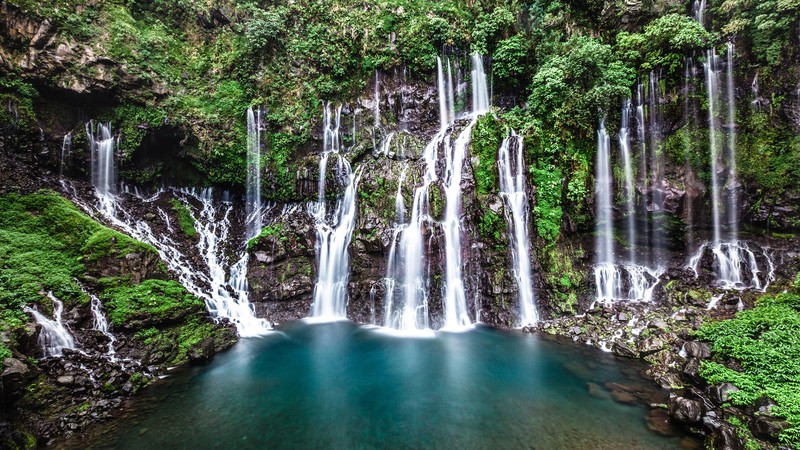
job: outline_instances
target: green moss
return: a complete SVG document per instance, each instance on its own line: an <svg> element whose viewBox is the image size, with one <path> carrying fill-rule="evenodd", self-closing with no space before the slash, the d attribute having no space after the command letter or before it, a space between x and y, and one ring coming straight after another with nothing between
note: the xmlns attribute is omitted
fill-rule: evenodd
<svg viewBox="0 0 800 450"><path fill-rule="evenodd" d="M198 233L195 227L195 220L188 206L176 199L172 199L171 202L173 212L177 215L180 228L185 235L192 238L197 237Z"/></svg>
<svg viewBox="0 0 800 450"><path fill-rule="evenodd" d="M248 250L250 250L257 245L260 240L266 237L273 236L278 236L280 240L285 240L287 239L284 232L283 224L278 223L276 224L267 226L262 229L259 235L253 238L248 241L247 246Z"/></svg>
<svg viewBox="0 0 800 450"><path fill-rule="evenodd" d="M92 262L108 258L121 258L128 254L140 252L149 253L157 253L156 249L150 245L133 239L114 230L103 227L98 227L94 233L89 237L81 248L85 261Z"/></svg>
<svg viewBox="0 0 800 450"><path fill-rule="evenodd" d="M76 281L83 278L89 265L103 264L108 258L121 258L131 253L137 253L155 258L156 252L154 248L101 225L79 211L72 203L52 192L42 191L36 194L23 195L12 193L0 196L0 278L0 331L10 337L0 348L0 354L6 354L16 346L14 331L32 319L22 309L25 305L36 304L45 312L51 308L51 302L43 295L50 291L69 307L90 301ZM128 322L141 321L150 316L157 320L173 320L191 311L201 311L203 304L174 281L147 280L135 286L125 279L113 279L96 286L98 295L103 298L109 311L114 310L112 320L116 326Z"/></svg>
<svg viewBox="0 0 800 450"><path fill-rule="evenodd" d="M186 290L183 286L173 280L145 280L138 284L130 284L124 279L111 279L107 278L99 281L105 288L102 298L112 323L116 326L132 329L136 329L149 324L155 324L175 322L184 317L194 312L201 311L204 303Z"/></svg>
<svg viewBox="0 0 800 450"><path fill-rule="evenodd" d="M487 209L480 217L478 228L480 235L489 242L493 243L497 250L504 250L506 247L506 239L507 225L504 217L499 214Z"/></svg>
<svg viewBox="0 0 800 450"><path fill-rule="evenodd" d="M697 336L710 342L714 361L703 361L700 372L701 376L711 384L730 382L741 390L731 393L730 403L740 406L748 406L762 398L770 398L778 404L770 412L788 421L791 426L780 434L780 442L791 447L800 444L800 293L784 293L773 296L764 296L758 300L754 309L740 312L731 320L705 323L697 332ZM735 361L738 369L731 368L725 361Z"/></svg>

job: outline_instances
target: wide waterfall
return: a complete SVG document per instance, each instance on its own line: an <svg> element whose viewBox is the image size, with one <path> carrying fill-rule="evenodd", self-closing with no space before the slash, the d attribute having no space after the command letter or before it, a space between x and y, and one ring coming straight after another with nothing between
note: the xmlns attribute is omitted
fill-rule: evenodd
<svg viewBox="0 0 800 450"><path fill-rule="evenodd" d="M472 56L472 89L473 109L469 123L460 132L455 141L451 141L450 129L455 120L455 85L451 61L437 58L437 84L439 105L440 129L426 146L423 153L423 159L425 163L422 184L415 188L408 223L403 223L405 210L399 189L397 199L398 221L391 245L386 280L386 299L385 327L408 331L429 329L429 303L430 271L425 256L425 235L435 226L441 227L444 237L444 249L445 263L442 307L444 314L442 328L459 329L472 324L465 291L462 269L461 183L464 164L471 138L471 134L479 116L489 110L490 101L482 58L477 54ZM440 181L445 195L444 219L439 223L430 216L429 188ZM440 180L437 170L440 148L443 152L444 170ZM479 321L479 314L476 310L475 317Z"/></svg>
<svg viewBox="0 0 800 450"><path fill-rule="evenodd" d="M748 243L739 241L738 232L738 186L736 170L736 135L734 61L735 47L728 42L725 64L725 102L724 127L720 123L720 118L723 114L720 75L723 64L713 47L706 51L706 60L703 65L705 77L708 111L709 147L711 174L711 202L713 233L710 245L701 245L689 261L689 265L698 276L704 251L711 250L713 258L713 267L718 286L723 289L764 289L771 279L772 270L759 267L759 256ZM773 263L765 249L763 254L769 267Z"/></svg>
<svg viewBox="0 0 800 450"><path fill-rule="evenodd" d="M595 185L596 235L595 239L596 263L594 269L597 302L608 303L615 301L651 301L653 292L663 271L661 268L651 269L646 266L635 264L634 260L618 264L614 247L613 186L610 138L605 127L605 121L601 120L597 135L597 159L595 167ZM632 169L625 171L625 185L632 184ZM620 141L627 141L624 119L623 128L620 133ZM629 235L629 245L633 245L635 237ZM626 152L624 144L621 151Z"/></svg>
<svg viewBox="0 0 800 450"><path fill-rule="evenodd" d="M63 353L63 349L76 349L76 344L74 339L62 322L62 315L64 306L62 301L55 297L52 292L48 292L47 297L53 302L53 320L49 319L34 309L27 307L23 307L24 311L32 314L36 322L42 327L38 337L38 341L42 349L44 357L60 357Z"/></svg>
<svg viewBox="0 0 800 450"><path fill-rule="evenodd" d="M324 109L324 137L323 150L319 165L320 173L318 202L309 203L309 211L314 219L317 233L316 249L318 273L318 278L314 288L314 301L311 314L313 318L330 319L345 318L348 297L349 263L348 248L351 240L357 210L356 203L356 191L360 175L360 170L353 172L348 161L340 152L342 148L342 137L340 131L341 105L333 111L329 102ZM344 194L336 200L333 211L328 211L326 196L326 179L330 157L336 157L335 173L337 184L344 183Z"/></svg>
<svg viewBox="0 0 800 450"><path fill-rule="evenodd" d="M261 139L262 123L261 110L257 108L255 111L251 108L247 108L247 164L246 197L246 235L247 239L257 236L260 232L262 227L261 174Z"/></svg>
<svg viewBox="0 0 800 450"><path fill-rule="evenodd" d="M501 193L506 205L505 214L510 236L514 275L518 285L519 317L519 325L524 326L537 323L539 319L532 279L528 215L528 200L525 179L526 168L523 157L524 147L522 139L513 132L503 140L499 152L498 161Z"/></svg>

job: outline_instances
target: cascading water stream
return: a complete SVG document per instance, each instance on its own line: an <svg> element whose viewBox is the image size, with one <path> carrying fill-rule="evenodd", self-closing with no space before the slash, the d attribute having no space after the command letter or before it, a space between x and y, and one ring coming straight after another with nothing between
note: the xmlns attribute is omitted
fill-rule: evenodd
<svg viewBox="0 0 800 450"><path fill-rule="evenodd" d="M261 135L262 125L261 110L257 109L247 108L247 166L246 189L246 239L253 238L259 234L263 225L262 212L261 189Z"/></svg>
<svg viewBox="0 0 800 450"><path fill-rule="evenodd" d="M621 115L621 127L619 133L619 141L623 162L624 175L625 179L624 190L627 232L627 242L629 249L629 263L636 264L636 246L635 211L635 201L634 178L632 164L632 158L629 133L630 121L630 112L632 108L630 99L627 99L623 104Z"/></svg>
<svg viewBox="0 0 800 450"><path fill-rule="evenodd" d="M595 268L595 278L597 290L597 298L602 301L608 301L620 298L620 286L619 273L616 268L613 250L612 197L612 184L610 160L610 140L605 128L605 119L602 119L597 134L597 157L595 175L596 233L595 247L597 262Z"/></svg>
<svg viewBox="0 0 800 450"><path fill-rule="evenodd" d="M535 294L532 279L529 232L528 225L528 200L524 175L526 170L523 158L524 148L522 139L513 132L503 140L499 150L498 160L501 194L506 204L505 212L511 244L512 259L514 263L514 275L518 285L518 298L520 307L519 326L526 326L538 322L539 318L536 306Z"/></svg>
<svg viewBox="0 0 800 450"><path fill-rule="evenodd" d="M472 324L468 311L462 271L461 185L463 165L471 139L472 132L480 115L484 114L489 110L490 104L486 75L484 70L482 57L478 53L471 55L472 67L472 89L473 109L470 122L460 133L452 146L448 145L450 140L445 138L445 175L443 181L446 202L444 219L442 223L445 239L445 289L443 301L444 313L444 329L459 329ZM452 99L452 82L449 83L448 98ZM476 321L479 314L476 310Z"/></svg>
<svg viewBox="0 0 800 450"><path fill-rule="evenodd" d="M59 177L63 177L64 168L65 164L65 160L67 156L71 151L72 137L71 132L68 132L63 138L60 158L59 169Z"/></svg>
<svg viewBox="0 0 800 450"><path fill-rule="evenodd" d="M309 204L309 211L315 221L317 233L316 250L318 265L318 278L314 288L314 300L311 317L325 320L345 318L348 297L349 263L348 249L352 235L357 210L356 203L356 191L361 171L352 171L349 163L340 153L342 139L340 133L341 105L332 113L330 103L324 108L324 140L323 151L320 161L319 201ZM343 196L337 200L335 209L328 214L326 202L326 186L327 164L331 156L337 157L336 176L346 184Z"/></svg>
<svg viewBox="0 0 800 450"><path fill-rule="evenodd" d="M393 237L386 280L386 303L385 326L404 331L429 330L429 275L426 270L425 249L425 236L433 226L440 225L444 235L445 271L443 295L444 318L442 328L449 329L461 329L472 324L468 310L462 271L461 184L463 167L472 132L478 117L489 109L489 97L482 59L479 55L472 55L472 65L473 110L470 123L463 129L452 144L448 132L455 119L455 100L452 67L449 60L445 66L441 58L437 58L437 86L439 98L440 130L424 148L423 159L425 163L422 184L415 189L408 224L398 223ZM445 212L443 221L439 224L430 216L429 188L437 181L441 181L445 196ZM440 180L437 172L438 150L443 148L444 172Z"/></svg>
<svg viewBox="0 0 800 450"><path fill-rule="evenodd" d="M107 354L112 361L116 359L115 354L116 354L115 347L116 338L109 330L109 326L108 321L103 311L102 304L98 297L84 290L90 297L91 301L90 305L93 318L93 329L98 331L109 339Z"/></svg>
<svg viewBox="0 0 800 450"><path fill-rule="evenodd" d="M35 321L42 327L38 337L38 341L42 349L44 357L60 357L63 353L63 349L77 349L76 344L74 339L62 322L63 302L54 296L52 292L48 292L47 297L53 302L53 312L54 316L53 320L47 318L36 310L26 306L22 309L33 316Z"/></svg>
<svg viewBox="0 0 800 450"><path fill-rule="evenodd" d="M726 189L728 192L727 215L727 222L730 238L733 242L738 240L738 190L737 175L736 152L736 127L735 104L735 84L733 71L735 47L732 42L727 42L727 55L726 76L728 148L728 174L726 182Z"/></svg>

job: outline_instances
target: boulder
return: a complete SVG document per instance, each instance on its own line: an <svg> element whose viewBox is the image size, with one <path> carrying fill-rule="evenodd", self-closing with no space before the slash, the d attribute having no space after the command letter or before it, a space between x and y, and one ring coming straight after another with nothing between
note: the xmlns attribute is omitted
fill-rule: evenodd
<svg viewBox="0 0 800 450"><path fill-rule="evenodd" d="M684 346L684 350L688 356L694 357L702 359L708 358L712 355L709 347L707 343L695 341L687 341Z"/></svg>
<svg viewBox="0 0 800 450"><path fill-rule="evenodd" d="M699 422L701 420L703 412L703 404L698 400L689 399L679 396L670 398L669 403L669 412L672 417L679 421L690 424Z"/></svg>

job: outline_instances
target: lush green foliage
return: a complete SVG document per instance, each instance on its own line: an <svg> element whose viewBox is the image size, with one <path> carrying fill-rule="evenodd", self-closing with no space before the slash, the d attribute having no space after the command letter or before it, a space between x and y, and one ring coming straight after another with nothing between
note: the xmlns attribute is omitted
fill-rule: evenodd
<svg viewBox="0 0 800 450"><path fill-rule="evenodd" d="M696 335L711 342L713 355L719 362L705 361L701 367L701 375L710 383L731 382L741 390L731 393L730 402L735 405L747 406L762 398L770 398L778 404L770 412L786 419L792 426L780 434L781 443L792 446L800 444L800 293L784 293L773 296L765 296L758 300L756 308L738 313L733 320L705 323ZM741 369L734 369L725 361L732 361Z"/></svg>
<svg viewBox="0 0 800 450"><path fill-rule="evenodd" d="M539 237L549 244L555 243L560 233L562 217L561 196L563 177L561 171L557 168L550 165L539 168L534 166L531 171L533 183L536 187L536 205L533 210L533 213Z"/></svg>
<svg viewBox="0 0 800 450"><path fill-rule="evenodd" d="M562 45L556 53L546 58L533 77L530 96L528 101L532 114L542 119L545 124L561 130L577 130L587 134L593 132L602 111L609 111L618 107L620 99L630 95L630 88L635 80L635 70L616 58L611 47L594 38L579 36L571 39Z"/></svg>
<svg viewBox="0 0 800 450"><path fill-rule="evenodd" d="M616 50L618 57L633 67L637 67L643 72L659 68L664 69L670 74L674 75L682 73L686 55L694 51L699 51L709 48L714 42L714 36L703 28L701 24L688 16L680 14L668 14L654 20L646 26L641 33L622 32L617 35Z"/></svg>

